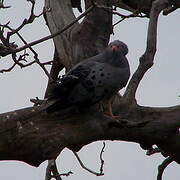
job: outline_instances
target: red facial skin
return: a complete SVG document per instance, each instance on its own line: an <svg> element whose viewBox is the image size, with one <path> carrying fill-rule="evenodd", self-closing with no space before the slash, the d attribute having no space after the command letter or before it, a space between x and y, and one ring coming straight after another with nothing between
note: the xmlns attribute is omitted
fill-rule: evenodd
<svg viewBox="0 0 180 180"><path fill-rule="evenodd" d="M112 45L111 48L113 51L119 51L120 50L120 46L116 45Z"/></svg>

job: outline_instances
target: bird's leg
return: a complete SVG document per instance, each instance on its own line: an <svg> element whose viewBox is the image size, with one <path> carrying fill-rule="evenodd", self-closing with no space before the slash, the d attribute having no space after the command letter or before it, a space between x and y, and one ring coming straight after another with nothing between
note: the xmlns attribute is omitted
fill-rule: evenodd
<svg viewBox="0 0 180 180"><path fill-rule="evenodd" d="M107 101L106 105L105 105L106 107L105 107L105 110L104 113L105 115L110 116L111 118L114 118L114 119L119 119L120 117L119 115L118 116L113 115L113 112L112 111L111 99ZM107 105L107 106L106 105Z"/></svg>

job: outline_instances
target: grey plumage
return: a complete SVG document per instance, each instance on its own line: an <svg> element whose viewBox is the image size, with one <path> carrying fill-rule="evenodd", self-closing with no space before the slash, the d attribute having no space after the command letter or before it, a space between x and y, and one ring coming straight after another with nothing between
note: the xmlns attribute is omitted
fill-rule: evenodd
<svg viewBox="0 0 180 180"><path fill-rule="evenodd" d="M56 99L55 103L48 107L47 110L48 114L64 108L75 105L81 107L87 107L97 103L100 101L105 99L108 100L127 84L130 74L130 70L128 61L126 55L128 52L128 48L126 44L118 40L116 40L109 44L107 48L101 53L97 55L83 61L74 66L66 75L62 78L60 83L58 83L49 99Z"/></svg>

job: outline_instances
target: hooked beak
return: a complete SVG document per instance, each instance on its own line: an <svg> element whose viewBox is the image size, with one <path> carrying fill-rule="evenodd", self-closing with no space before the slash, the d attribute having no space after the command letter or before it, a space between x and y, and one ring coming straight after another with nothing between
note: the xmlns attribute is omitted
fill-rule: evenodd
<svg viewBox="0 0 180 180"><path fill-rule="evenodd" d="M114 52L118 50L119 49L116 45L112 45L111 48L113 51Z"/></svg>

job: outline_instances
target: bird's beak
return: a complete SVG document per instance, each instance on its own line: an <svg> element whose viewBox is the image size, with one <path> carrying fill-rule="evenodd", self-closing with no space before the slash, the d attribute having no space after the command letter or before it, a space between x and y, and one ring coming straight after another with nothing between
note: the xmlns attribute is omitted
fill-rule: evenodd
<svg viewBox="0 0 180 180"><path fill-rule="evenodd" d="M118 50L118 47L116 45L112 45L111 48L113 51L114 52Z"/></svg>

